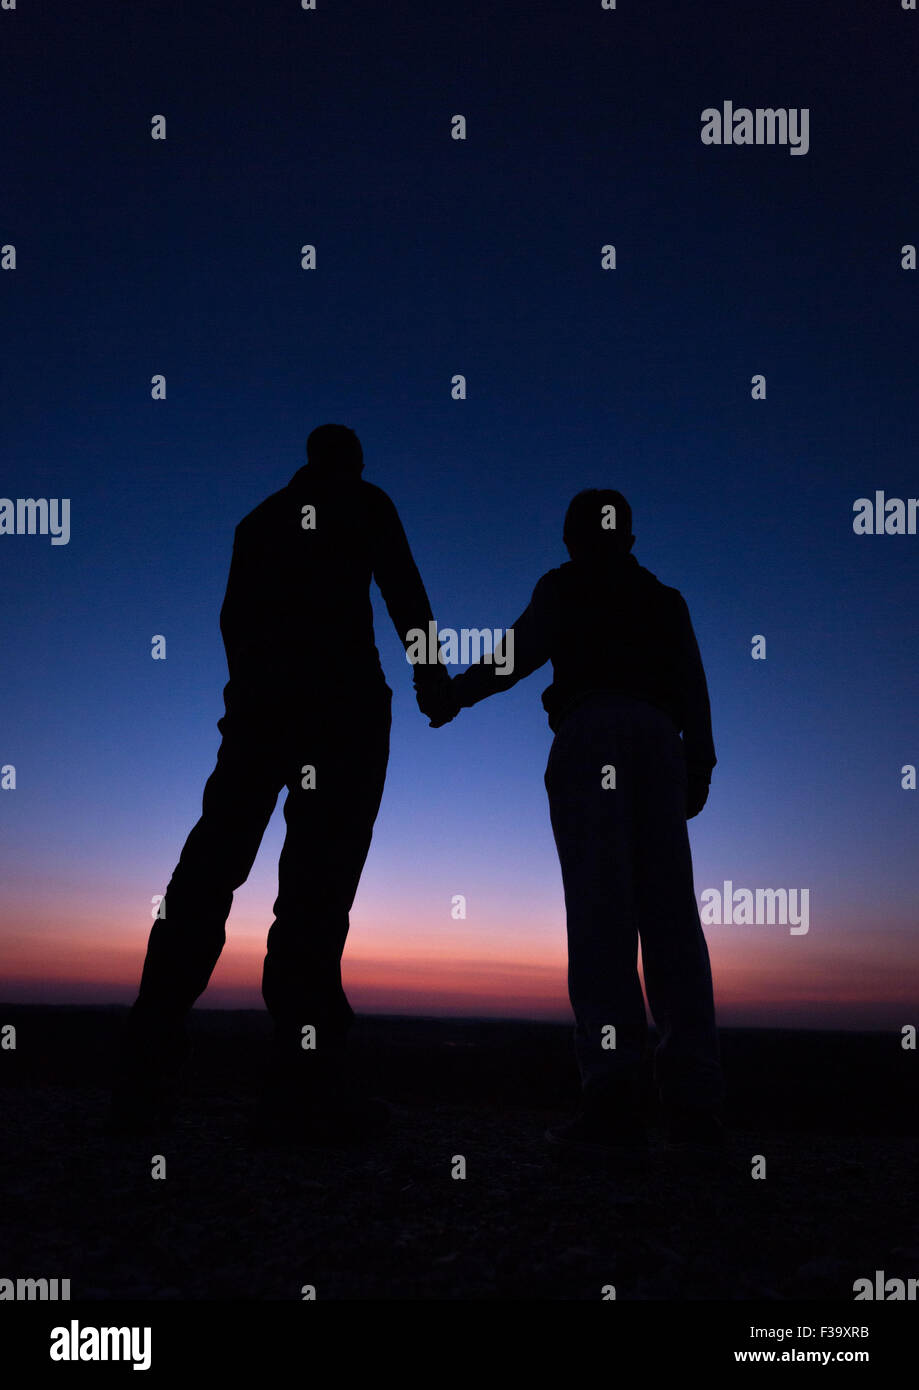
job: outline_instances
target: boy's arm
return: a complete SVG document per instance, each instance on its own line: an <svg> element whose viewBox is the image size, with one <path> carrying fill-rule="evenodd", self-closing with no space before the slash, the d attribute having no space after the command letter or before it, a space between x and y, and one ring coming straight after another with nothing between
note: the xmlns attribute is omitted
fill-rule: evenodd
<svg viewBox="0 0 919 1390"><path fill-rule="evenodd" d="M683 740L687 769L690 776L710 781L712 771L717 762L712 735L710 703L703 664L685 600L680 594L678 606L678 667L683 718Z"/></svg>
<svg viewBox="0 0 919 1390"><path fill-rule="evenodd" d="M554 587L548 574L537 583L528 606L498 644L490 662L478 661L452 680L451 692L459 708L469 707L497 692L509 689L541 666L549 659L557 629L558 613Z"/></svg>

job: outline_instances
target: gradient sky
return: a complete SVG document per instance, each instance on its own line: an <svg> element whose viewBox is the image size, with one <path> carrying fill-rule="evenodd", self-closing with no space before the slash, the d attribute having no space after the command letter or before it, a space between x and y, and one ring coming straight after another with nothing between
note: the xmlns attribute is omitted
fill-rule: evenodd
<svg viewBox="0 0 919 1390"><path fill-rule="evenodd" d="M0 947L6 1000L130 1002L137 989L154 894L164 891L215 760L225 665L218 624L236 522L302 466L307 433L325 420L351 424L364 442L365 474L396 502L441 626L505 627L521 613L540 574L565 560L561 523L570 496L585 486L618 487L632 502L637 559L687 598L709 679L717 760L709 804L691 826L697 894L720 885L809 888L810 932L796 937L779 925L707 927L722 1023L888 1027L916 1021L916 793L900 789L900 766L917 762L917 536L855 536L852 503L862 495L915 496L917 273L900 269L900 246L917 242L915 85L919 16L894 4L662 3L603 11L597 3L338 3L97 3L1 12L5 137L0 155L0 244L16 244L17 270L1 272L0 496L71 498L71 542L0 535L3 604L0 763L17 767L17 789L0 792ZM566 1018L564 904L542 779L551 739L540 701L550 667L434 732L416 710L403 651L374 589L378 644L395 701L390 774L346 949L345 982L358 1009ZM256 1005L283 825L279 804L251 878L235 899L225 951L202 1005ZM700 113L724 102L810 109L810 149L702 146ZM468 400L450 399L453 373L468 376ZM619 269L600 270L603 244L616 244ZM167 400L150 400L153 373L167 375ZM300 270L302 244L317 246L317 270ZM167 140L150 140L152 115L167 116ZM467 140L449 138L454 113L467 116ZM767 636L767 660L751 660L752 635ZM167 661L150 658L155 633L167 636ZM767 376L767 400L750 399L756 372ZM467 896L467 920L450 918L456 893Z"/></svg>

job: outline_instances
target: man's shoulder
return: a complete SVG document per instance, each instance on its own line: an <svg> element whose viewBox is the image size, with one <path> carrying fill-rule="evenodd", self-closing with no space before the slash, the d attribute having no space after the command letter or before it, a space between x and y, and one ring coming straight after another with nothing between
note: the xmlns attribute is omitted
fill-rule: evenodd
<svg viewBox="0 0 919 1390"><path fill-rule="evenodd" d="M318 502L330 501L337 507L359 507L372 514L395 513L396 509L390 497L382 488L363 478L340 484L326 480L316 480L311 490L305 487L301 480L307 472L303 469L277 497L288 493L305 500L310 496L314 496Z"/></svg>
<svg viewBox="0 0 919 1390"><path fill-rule="evenodd" d="M236 528L237 535L242 534L243 536L256 533L269 526L283 512L285 499L289 498L288 488L284 487L273 493L264 499L242 518Z"/></svg>
<svg viewBox="0 0 919 1390"><path fill-rule="evenodd" d="M575 572L570 561L548 570L537 580L534 591L539 590L546 593L558 590Z"/></svg>
<svg viewBox="0 0 919 1390"><path fill-rule="evenodd" d="M299 513L302 502L308 498L309 490L304 490L301 480L303 473L298 473L288 484L266 497L242 518L235 529L244 536L257 535L271 530L284 515L292 509ZM375 484L361 478L356 484L352 495L359 505L376 514L383 512L394 513L395 507L387 493Z"/></svg>

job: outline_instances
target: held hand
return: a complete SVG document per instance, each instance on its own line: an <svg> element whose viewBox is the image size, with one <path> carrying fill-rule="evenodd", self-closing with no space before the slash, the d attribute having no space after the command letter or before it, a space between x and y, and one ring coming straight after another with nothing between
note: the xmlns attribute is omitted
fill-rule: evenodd
<svg viewBox="0 0 919 1390"><path fill-rule="evenodd" d="M451 684L448 683L435 689L415 692L419 710L429 718L429 727L438 728L450 722L458 713L460 706Z"/></svg>
<svg viewBox="0 0 919 1390"><path fill-rule="evenodd" d="M703 776L698 774L690 774L688 778L686 820L693 818L700 813L706 803L709 792L709 780Z"/></svg>

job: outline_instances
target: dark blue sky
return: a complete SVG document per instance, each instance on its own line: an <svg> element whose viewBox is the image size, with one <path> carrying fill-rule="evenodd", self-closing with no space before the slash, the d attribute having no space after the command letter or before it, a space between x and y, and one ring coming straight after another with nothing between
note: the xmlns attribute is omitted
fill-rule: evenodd
<svg viewBox="0 0 919 1390"><path fill-rule="evenodd" d="M917 273L900 269L900 246L917 241L915 85L919 16L894 4L586 4L343 4L140 3L52 4L0 13L5 104L0 245L16 245L17 270L2 272L2 496L71 498L71 543L0 535L4 603L1 762L17 765L17 791L0 794L9 958L27 996L57 954L61 979L106 980L129 999L142 959L146 902L165 886L214 761L224 664L217 622L236 521L301 466L308 431L328 419L353 425L363 439L367 476L396 501L441 625L506 627L521 612L539 575L563 561L561 521L570 496L587 485L620 487L632 503L638 560L686 595L709 676L718 763L709 805L692 827L697 885L810 886L811 932L791 941L774 927L709 928L721 998L750 1021L896 1022L915 983L916 794L899 789L899 767L919 760L916 702L917 536L855 537L851 504L862 495L915 496ZM379 603L378 642L395 696L391 776L354 918L355 958L482 959L500 946L501 969L544 959L563 995L563 911L541 776L551 739L539 700L549 669L435 734L415 711L402 651ZM733 104L810 109L810 149L703 146L701 110ZM278 821L237 908L257 948L270 919ZM451 893L474 903L464 924L449 921ZM167 635L167 661L150 661L152 634ZM454 372L468 377L468 400L450 399ZM317 246L317 270L300 270L302 244ZM616 244L618 269L600 270L603 244ZM750 660L754 633L767 636L767 661ZM149 399L153 374L166 375L167 400ZM754 372L767 377L767 400L750 400ZM167 117L167 140L150 140L152 115ZM467 140L449 138L453 114L467 117Z"/></svg>

